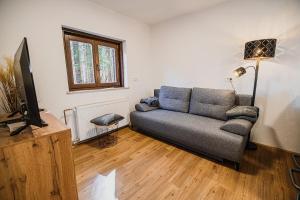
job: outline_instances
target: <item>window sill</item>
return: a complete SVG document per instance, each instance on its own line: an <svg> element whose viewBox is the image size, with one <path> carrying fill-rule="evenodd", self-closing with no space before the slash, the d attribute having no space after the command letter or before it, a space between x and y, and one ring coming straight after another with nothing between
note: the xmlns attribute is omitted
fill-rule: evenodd
<svg viewBox="0 0 300 200"><path fill-rule="evenodd" d="M75 91L67 91L66 94L74 94L87 93L102 92L111 91L126 90L130 88L128 87L118 87L114 88L110 88L96 89L81 90Z"/></svg>

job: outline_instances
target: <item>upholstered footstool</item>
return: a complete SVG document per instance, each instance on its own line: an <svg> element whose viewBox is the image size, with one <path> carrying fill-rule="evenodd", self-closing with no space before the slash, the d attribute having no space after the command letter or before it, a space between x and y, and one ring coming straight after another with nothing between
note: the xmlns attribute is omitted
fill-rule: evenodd
<svg viewBox="0 0 300 200"><path fill-rule="evenodd" d="M106 133L108 134L109 127L113 126L117 126L116 127L117 132L119 128L119 122L124 119L124 117L120 115L111 113L112 114L106 114L95 118L90 121L92 123L96 125L96 127L106 127ZM113 144L116 143L117 136L114 134L110 137L105 138L106 140L101 141L102 136L99 140L99 145L105 145L113 143ZM110 133L112 133L116 132L114 131Z"/></svg>

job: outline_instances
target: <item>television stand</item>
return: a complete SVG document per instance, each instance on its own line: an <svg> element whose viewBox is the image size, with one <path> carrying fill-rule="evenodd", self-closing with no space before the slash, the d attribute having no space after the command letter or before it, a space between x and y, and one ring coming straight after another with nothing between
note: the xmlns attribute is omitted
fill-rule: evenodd
<svg viewBox="0 0 300 200"><path fill-rule="evenodd" d="M41 113L41 117L48 123L48 126L36 129L25 129L21 134L11 137L7 128L0 129L0 200L21 199L28 200L32 199L45 200L51 199L70 200L78 200L74 163L72 153L71 130L67 127L58 119L48 113ZM1 119L8 115L2 116L0 115Z"/></svg>

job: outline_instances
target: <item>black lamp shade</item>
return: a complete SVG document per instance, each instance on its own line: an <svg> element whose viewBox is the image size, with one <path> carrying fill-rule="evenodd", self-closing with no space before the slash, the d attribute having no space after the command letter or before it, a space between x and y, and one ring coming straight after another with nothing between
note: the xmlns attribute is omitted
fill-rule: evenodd
<svg viewBox="0 0 300 200"><path fill-rule="evenodd" d="M260 39L262 40L258 40L250 41L246 43L245 44L244 59L249 59L266 58L270 58L275 56L276 42L278 41L275 39Z"/></svg>

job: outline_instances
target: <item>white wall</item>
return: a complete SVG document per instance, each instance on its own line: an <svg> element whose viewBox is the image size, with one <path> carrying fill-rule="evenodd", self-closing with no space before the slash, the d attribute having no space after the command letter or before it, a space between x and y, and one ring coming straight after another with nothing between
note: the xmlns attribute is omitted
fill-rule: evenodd
<svg viewBox="0 0 300 200"><path fill-rule="evenodd" d="M160 76L163 84L169 85L190 87L231 88L225 78L232 76L232 70L242 64L256 64L252 62L243 62L244 42L252 40L273 37L278 39L278 45L275 59L261 62L259 75L257 95L257 104L261 109L261 116L253 132L253 140L259 143L279 147L291 151L300 152L300 11L300 0L259 0L245 1L235 0L225 2L198 13L182 16L159 24L152 27L152 52L156 52L153 57L154 65L161 69ZM253 74L250 68L249 73L234 81L238 93L252 94Z"/></svg>
<svg viewBox="0 0 300 200"><path fill-rule="evenodd" d="M102 7L95 3L85 0L48 0L44 1L34 0L0 0L0 57L5 56L13 56L23 37L26 36L28 40L31 62L37 94L40 106L48 109L58 117L62 117L63 109L74 106L108 100L117 98L126 97L130 99L131 109L140 98L152 94L153 84L153 73L149 68L148 60L150 45L150 31L148 26L128 17L124 16ZM68 26L102 35L126 40L126 49L128 72L128 83L130 89L126 89L113 91L104 91L98 90L94 92L67 94L68 88L62 32L62 25Z"/></svg>

